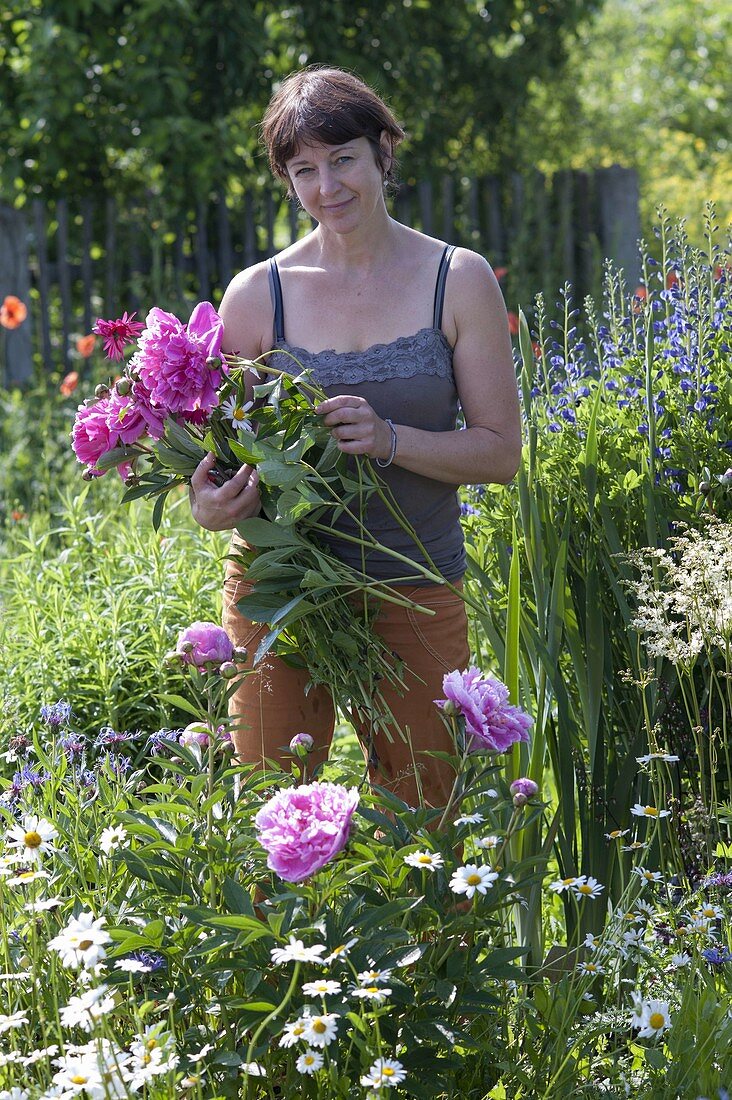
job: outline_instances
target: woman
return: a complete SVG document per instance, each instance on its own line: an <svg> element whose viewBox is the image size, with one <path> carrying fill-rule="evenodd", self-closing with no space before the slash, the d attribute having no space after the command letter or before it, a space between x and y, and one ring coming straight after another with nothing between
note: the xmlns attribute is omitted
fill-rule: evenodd
<svg viewBox="0 0 732 1100"><path fill-rule="evenodd" d="M470 250L449 247L390 218L385 202L385 188L393 171L395 149L405 135L382 100L357 78L341 70L314 66L291 75L274 95L263 121L263 134L272 169L318 226L273 259L240 272L228 287L219 309L225 324L224 350L253 359L276 347L293 353L330 395L317 409L344 453L373 458L443 577L459 588L465 565L456 488L462 483L509 482L518 468L521 446L520 414L505 305L496 280L486 260ZM405 739L395 731L393 739L361 727L361 743L368 744L372 779L412 804L444 805L452 779L448 767L424 753L452 750L449 738L433 700L440 697L444 673L469 663L465 609L460 597L441 585L427 583L389 556L372 555L366 562L368 574L391 583L437 613L432 617L384 604L374 627L405 663L408 692L387 697ZM326 758L335 719L331 698L322 687L306 692L309 676L269 656L244 682L231 704L236 748L242 761L278 759L294 734L303 730L315 738L315 762ZM260 511L256 470L245 465L229 483L217 488L208 478L214 456L205 457L191 481L192 510L197 522L211 530L227 529ZM224 593L224 625L237 643L253 651L264 629L243 619L235 605L251 588L230 561ZM379 504L370 503L367 518L381 542L419 562L422 554ZM349 543L335 539L335 552L361 568L360 549L349 559ZM267 362L292 370L290 357L273 354ZM458 401L467 427L455 431Z"/></svg>

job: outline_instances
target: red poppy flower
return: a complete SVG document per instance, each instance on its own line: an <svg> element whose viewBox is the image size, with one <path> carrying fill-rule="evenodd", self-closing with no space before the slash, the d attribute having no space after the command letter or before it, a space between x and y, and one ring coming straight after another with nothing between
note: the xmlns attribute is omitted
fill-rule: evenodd
<svg viewBox="0 0 732 1100"><path fill-rule="evenodd" d="M77 371L70 371L63 379L59 387L59 392L64 396L70 396L77 387L79 379L79 375Z"/></svg>
<svg viewBox="0 0 732 1100"><path fill-rule="evenodd" d="M27 316L27 308L21 300L13 295L6 296L0 309L0 325L10 330L14 329L24 322Z"/></svg>
<svg viewBox="0 0 732 1100"><path fill-rule="evenodd" d="M509 329L511 335L518 335L519 331L519 319L517 314L511 310L507 313Z"/></svg>
<svg viewBox="0 0 732 1100"><path fill-rule="evenodd" d="M19 522L26 518L26 513L21 510L13 510L11 513L11 518L13 522Z"/></svg>
<svg viewBox="0 0 732 1100"><path fill-rule="evenodd" d="M503 280L507 275L509 270L508 267L502 266L498 266L493 269L496 279L499 281Z"/></svg>
<svg viewBox="0 0 732 1100"><path fill-rule="evenodd" d="M76 342L76 351L84 358L88 358L92 353L96 345L96 337L92 334L90 334L79 338Z"/></svg>

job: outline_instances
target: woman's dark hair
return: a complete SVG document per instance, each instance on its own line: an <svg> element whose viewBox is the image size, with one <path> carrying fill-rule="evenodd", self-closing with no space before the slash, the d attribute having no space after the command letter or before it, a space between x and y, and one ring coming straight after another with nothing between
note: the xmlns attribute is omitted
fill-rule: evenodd
<svg viewBox="0 0 732 1100"><path fill-rule="evenodd" d="M343 70L322 66L309 66L290 75L282 83L271 99L262 121L262 136L273 173L287 183L291 195L291 183L286 164L298 151L302 143L321 143L329 145L341 145L360 137L366 137L372 146L376 160L387 183L393 176L395 165L393 151L406 135L387 106L375 92L357 77ZM392 152L392 156L385 156L379 140L383 131L387 133Z"/></svg>

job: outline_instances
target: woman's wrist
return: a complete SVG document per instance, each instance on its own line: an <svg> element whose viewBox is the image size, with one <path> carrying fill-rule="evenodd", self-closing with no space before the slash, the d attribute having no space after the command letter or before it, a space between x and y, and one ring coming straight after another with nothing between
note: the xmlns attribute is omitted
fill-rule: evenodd
<svg viewBox="0 0 732 1100"><path fill-rule="evenodd" d="M390 446L388 454L385 458L375 458L375 464L381 468L385 468L391 465L396 454L397 444L397 434L393 423L390 418L385 418L385 422L390 431Z"/></svg>

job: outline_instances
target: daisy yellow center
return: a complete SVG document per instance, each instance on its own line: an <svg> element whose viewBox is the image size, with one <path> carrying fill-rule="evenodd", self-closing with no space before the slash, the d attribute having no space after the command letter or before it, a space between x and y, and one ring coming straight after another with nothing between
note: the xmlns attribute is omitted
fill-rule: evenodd
<svg viewBox="0 0 732 1100"><path fill-rule="evenodd" d="M42 842L42 836L36 831L30 831L25 833L24 842L26 847L31 848L37 848L41 846Z"/></svg>
<svg viewBox="0 0 732 1100"><path fill-rule="evenodd" d="M365 991L372 994L377 994L380 992L378 987L373 985L369 987L366 987Z"/></svg>
<svg viewBox="0 0 732 1100"><path fill-rule="evenodd" d="M326 1032L327 1026L320 1020L316 1020L312 1026L313 1031L319 1034Z"/></svg>
<svg viewBox="0 0 732 1100"><path fill-rule="evenodd" d="M313 1064L315 1060L314 1056L310 1055L306 1055L305 1057L305 1061L307 1065L311 1065Z"/></svg>
<svg viewBox="0 0 732 1100"><path fill-rule="evenodd" d="M146 1046L148 1050L154 1049L158 1046L158 1042L155 1038L151 1038L146 1041Z"/></svg>
<svg viewBox="0 0 732 1100"><path fill-rule="evenodd" d="M709 908L702 909L702 916L707 917L714 917L716 914L714 910Z"/></svg>
<svg viewBox="0 0 732 1100"><path fill-rule="evenodd" d="M344 945L340 945L333 949L332 955L338 955L346 950L346 946Z"/></svg>
<svg viewBox="0 0 732 1100"><path fill-rule="evenodd" d="M236 420L241 420L245 419L245 413L242 407L238 406L233 410L232 418Z"/></svg>
<svg viewBox="0 0 732 1100"><path fill-rule="evenodd" d="M470 885L475 885L479 884L482 880L480 875L476 873L473 873L468 876L466 881Z"/></svg>
<svg viewBox="0 0 732 1100"><path fill-rule="evenodd" d="M85 1076L80 1074L76 1074L71 1077L71 1083L76 1084L84 1084L88 1082L88 1078Z"/></svg>
<svg viewBox="0 0 732 1100"><path fill-rule="evenodd" d="M392 1067L383 1067L382 1074L385 1077L389 1077L393 1076L395 1071Z"/></svg>
<svg viewBox="0 0 732 1100"><path fill-rule="evenodd" d="M293 1034L298 1036L304 1034L305 1028L301 1025L296 1025L293 1029Z"/></svg>
<svg viewBox="0 0 732 1100"><path fill-rule="evenodd" d="M589 963L587 963L585 969L589 972L595 972L597 968L596 968L595 964Z"/></svg>
<svg viewBox="0 0 732 1100"><path fill-rule="evenodd" d="M648 816L658 816L658 811L656 807L650 806L644 806L644 813Z"/></svg>
<svg viewBox="0 0 732 1100"><path fill-rule="evenodd" d="M423 854L418 857L418 862L425 864L431 864L433 856L427 854Z"/></svg>
<svg viewBox="0 0 732 1100"><path fill-rule="evenodd" d="M578 887L578 891L583 894L590 894L593 892L593 888L589 885L583 884Z"/></svg>
<svg viewBox="0 0 732 1100"><path fill-rule="evenodd" d="M35 872L31 871L22 871L16 876L20 879L27 879L31 880L35 878Z"/></svg>
<svg viewBox="0 0 732 1100"><path fill-rule="evenodd" d="M78 947L80 951L86 951L93 946L93 940L86 939L79 942Z"/></svg>
<svg viewBox="0 0 732 1100"><path fill-rule="evenodd" d="M150 1053L146 1053L142 1056L141 1060L143 1064L144 1065L148 1065L152 1060Z"/></svg>
<svg viewBox="0 0 732 1100"><path fill-rule="evenodd" d="M621 834L619 830L614 830L609 833L610 838L616 838L620 836Z"/></svg>
<svg viewBox="0 0 732 1100"><path fill-rule="evenodd" d="M576 879L572 876L573 877L568 877L563 879L562 882L563 885L570 885L574 883Z"/></svg>
<svg viewBox="0 0 732 1100"><path fill-rule="evenodd" d="M665 1022L665 1018L663 1014L659 1012L650 1013L649 1022L650 1025L655 1031L663 1027Z"/></svg>

